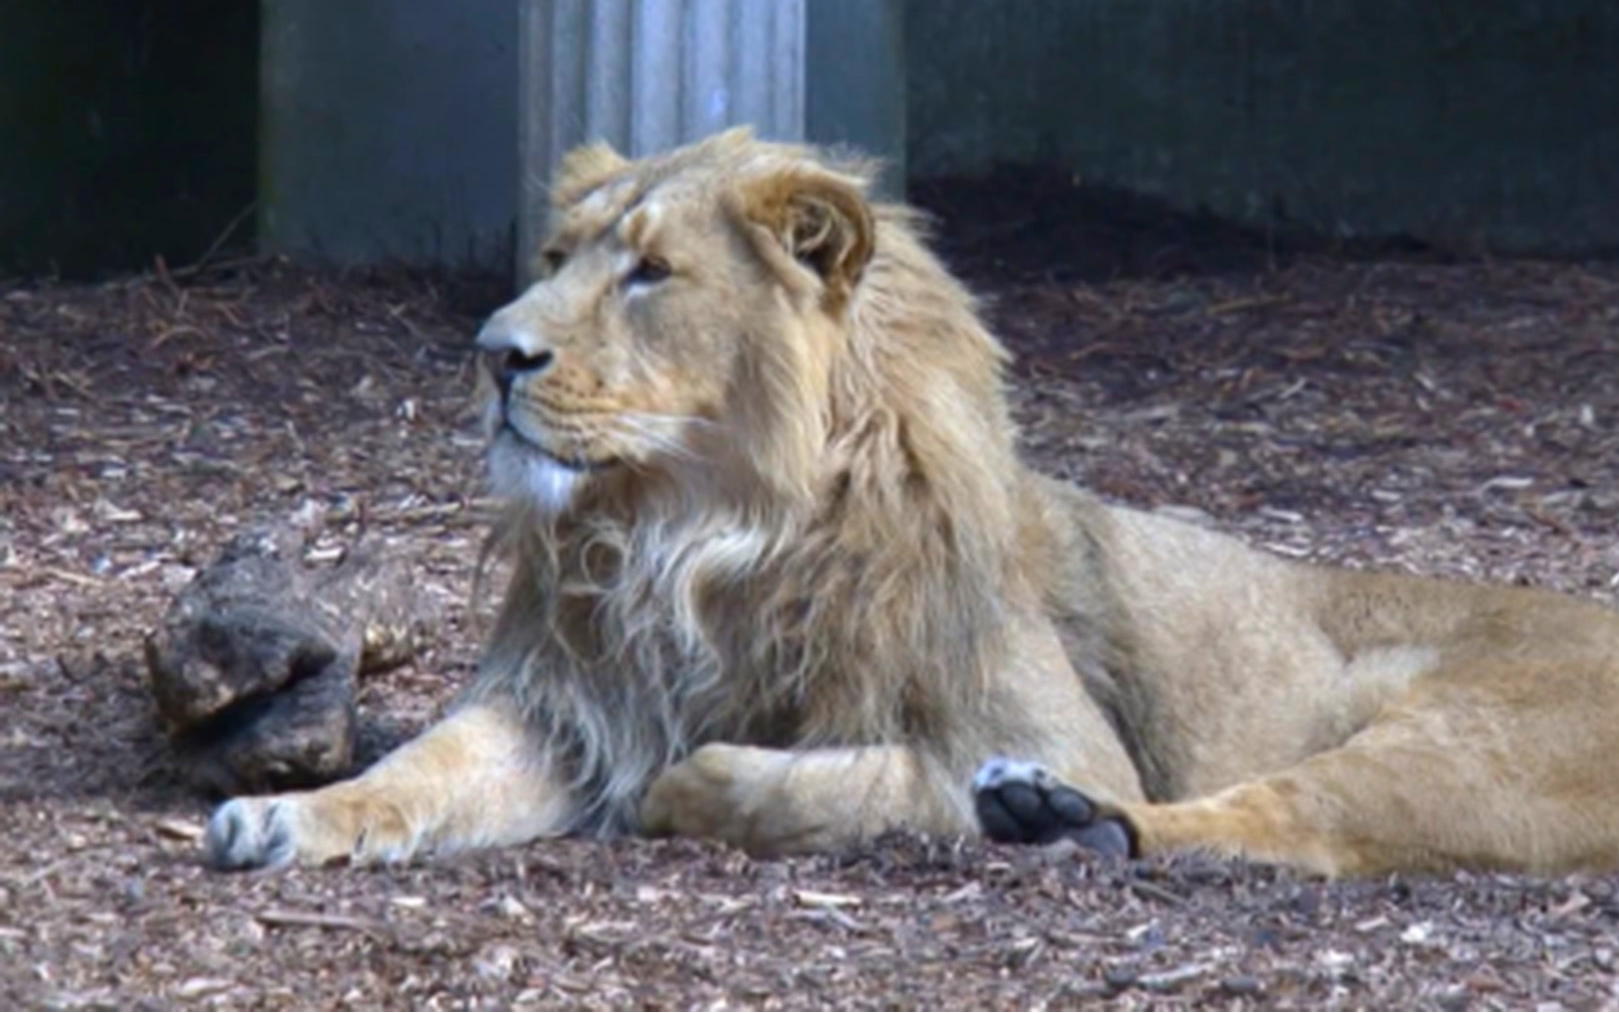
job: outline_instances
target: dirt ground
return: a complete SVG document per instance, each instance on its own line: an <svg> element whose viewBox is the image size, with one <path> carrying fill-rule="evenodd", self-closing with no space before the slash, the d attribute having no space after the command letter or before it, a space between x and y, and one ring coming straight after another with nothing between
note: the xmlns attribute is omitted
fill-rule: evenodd
<svg viewBox="0 0 1619 1013"><path fill-rule="evenodd" d="M144 688L140 641L175 592L242 523L294 519L312 531L311 556L326 559L365 530L418 559L422 588L444 608L444 632L420 661L363 685L362 708L376 746L420 728L467 675L477 652L470 569L484 520L468 351L477 318L500 298L500 286L394 272L318 273L269 261L87 284L0 281L0 1003L15 1008L1163 1008L1595 1009L1619 1005L1619 878L1470 875L1333 883L1201 858L1100 865L1069 856L898 836L841 856L762 862L705 842L563 841L404 867L219 875L197 858L208 803L181 787ZM941 241L1019 356L1014 393L1032 459L1123 501L1195 515L1289 556L1550 586L1612 602L1619 562L1619 265L1452 258L1392 247L1355 249L1256 235L1047 179L1019 178L1001 189L935 185L918 194L941 213Z"/></svg>

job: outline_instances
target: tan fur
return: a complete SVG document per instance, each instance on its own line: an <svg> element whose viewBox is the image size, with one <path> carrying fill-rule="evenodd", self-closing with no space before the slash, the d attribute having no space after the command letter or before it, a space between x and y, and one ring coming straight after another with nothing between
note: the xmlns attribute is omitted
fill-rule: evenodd
<svg viewBox="0 0 1619 1013"><path fill-rule="evenodd" d="M835 847L900 824L945 834L974 831L968 788L975 765L994 753L1032 757L1124 814L1146 852L1195 846L1337 873L1466 865L1546 869L1619 864L1619 621L1607 610L1552 595L1306 567L1258 553L1212 531L1105 504L1022 466L1002 391L1004 351L981 324L970 297L925 248L913 214L866 200L870 166L735 133L634 163L596 146L569 158L560 174L546 277L485 326L493 480L513 501L491 544L513 563L509 588L475 683L450 718L357 779L310 793L227 802L209 828L213 858L226 865L404 855L519 840L546 833L639 830L718 836L759 852Z"/></svg>

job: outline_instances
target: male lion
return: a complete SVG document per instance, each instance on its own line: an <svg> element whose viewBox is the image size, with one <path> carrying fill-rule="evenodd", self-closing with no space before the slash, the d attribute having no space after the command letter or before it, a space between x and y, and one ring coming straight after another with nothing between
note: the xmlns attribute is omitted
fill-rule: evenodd
<svg viewBox="0 0 1619 1013"><path fill-rule="evenodd" d="M512 503L493 541L514 572L475 683L443 721L354 779L309 792L229 800L207 830L212 859L226 868L337 858L392 859L572 832L642 831L716 836L758 852L832 848L895 826L1027 840L1068 836L1105 853L1201 848L1337 874L1464 866L1550 870L1619 864L1619 622L1607 609L1559 596L1297 565L1172 519L1106 505L1021 465L1002 389L1005 351L980 323L969 295L925 248L910 212L868 202L869 165L736 132L633 163L598 145L571 153L555 181L555 227L542 253L544 277L483 327L492 479Z"/></svg>

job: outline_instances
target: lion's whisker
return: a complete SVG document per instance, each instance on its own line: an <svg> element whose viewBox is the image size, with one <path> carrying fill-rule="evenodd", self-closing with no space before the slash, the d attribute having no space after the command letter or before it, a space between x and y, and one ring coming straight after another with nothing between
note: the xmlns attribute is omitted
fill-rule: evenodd
<svg viewBox="0 0 1619 1013"><path fill-rule="evenodd" d="M633 439L638 438L650 444L656 449L680 460L698 462L706 459L702 453L672 434L663 431L657 426L650 423L649 418L678 418L674 416L644 416L638 413L619 417L615 422L622 435Z"/></svg>

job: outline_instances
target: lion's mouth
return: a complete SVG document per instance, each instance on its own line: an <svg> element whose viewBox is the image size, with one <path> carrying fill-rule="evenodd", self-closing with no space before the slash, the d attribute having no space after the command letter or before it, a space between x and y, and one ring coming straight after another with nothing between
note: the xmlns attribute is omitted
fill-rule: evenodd
<svg viewBox="0 0 1619 1013"><path fill-rule="evenodd" d="M502 420L498 435L512 440L528 452L533 453L556 465L578 474L596 473L616 467L622 461L613 457L594 458L563 454L549 448L520 431L510 420Z"/></svg>

